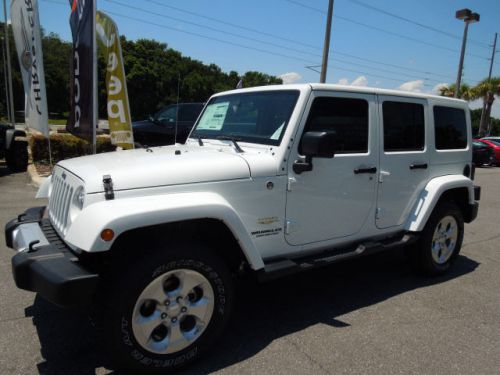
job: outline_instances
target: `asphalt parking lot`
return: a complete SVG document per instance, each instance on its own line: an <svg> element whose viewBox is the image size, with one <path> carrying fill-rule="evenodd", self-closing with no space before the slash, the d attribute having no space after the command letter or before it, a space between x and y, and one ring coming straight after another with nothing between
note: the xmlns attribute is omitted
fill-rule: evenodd
<svg viewBox="0 0 500 375"><path fill-rule="evenodd" d="M401 252L386 253L261 285L246 282L239 291L236 310L228 331L224 338L208 357L189 369L188 373L261 374L302 374L306 373L355 374L500 374L500 168L477 169L476 183L483 187L478 220L466 226L464 246L452 272L444 278L424 278L412 273ZM10 262L13 252L6 247L2 231L0 246L0 374L100 374L112 371L98 344L97 335L85 311L57 309L31 293L19 290L14 285L11 275ZM30 185L26 174L10 174L5 166L0 163L0 221L2 225L29 207L44 204L34 199L36 189Z"/></svg>

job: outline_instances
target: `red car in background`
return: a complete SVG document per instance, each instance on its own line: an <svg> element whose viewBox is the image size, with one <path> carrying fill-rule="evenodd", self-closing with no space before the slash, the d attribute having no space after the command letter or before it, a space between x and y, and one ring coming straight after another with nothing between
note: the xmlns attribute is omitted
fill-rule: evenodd
<svg viewBox="0 0 500 375"><path fill-rule="evenodd" d="M486 139L482 138L484 139L480 139L476 141L481 142L491 147L495 153L496 163L497 166L500 166L500 139Z"/></svg>

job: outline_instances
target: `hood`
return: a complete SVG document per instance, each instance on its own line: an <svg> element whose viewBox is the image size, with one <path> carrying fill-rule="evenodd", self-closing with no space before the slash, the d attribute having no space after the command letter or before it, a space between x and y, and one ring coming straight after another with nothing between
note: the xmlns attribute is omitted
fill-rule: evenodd
<svg viewBox="0 0 500 375"><path fill-rule="evenodd" d="M250 178L250 167L245 159L228 147L207 147L180 145L169 146L113 152L75 158L62 161L57 164L84 180L87 193L103 192L103 175L111 175L115 191L149 187L204 182Z"/></svg>

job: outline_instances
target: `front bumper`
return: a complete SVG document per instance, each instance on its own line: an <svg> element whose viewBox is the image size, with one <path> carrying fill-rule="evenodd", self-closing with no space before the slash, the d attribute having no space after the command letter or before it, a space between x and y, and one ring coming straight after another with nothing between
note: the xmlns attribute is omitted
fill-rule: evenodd
<svg viewBox="0 0 500 375"><path fill-rule="evenodd" d="M96 291L99 276L82 265L79 260L59 237L53 228L49 220L42 217L46 207L37 207L28 210L17 218L6 224L5 229L6 244L18 252L12 259L12 265L13 277L17 286L22 289L36 292L45 299L61 307L81 306L90 304Z"/></svg>

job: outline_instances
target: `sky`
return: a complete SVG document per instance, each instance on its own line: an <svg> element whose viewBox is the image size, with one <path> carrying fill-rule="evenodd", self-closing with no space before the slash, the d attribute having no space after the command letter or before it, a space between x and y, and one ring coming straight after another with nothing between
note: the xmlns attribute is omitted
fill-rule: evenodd
<svg viewBox="0 0 500 375"><path fill-rule="evenodd" d="M335 0L334 5L327 82L433 93L442 85L452 83L456 80L464 22L455 18L455 10L467 8L480 14L480 22L469 25L469 29L462 82L473 85L487 77L495 32L500 32L500 0ZM282 77L285 83L318 82L324 38L328 0L254 0L250 1L232 0L96 0L98 9L108 13L116 21L121 33L129 39L151 38L166 43L183 54L206 63L215 63L225 71L235 70L240 73L253 70ZM70 8L68 0L38 0L42 27L48 32L53 32L66 40L70 40L69 16ZM500 76L500 53L496 52L492 76ZM492 115L500 119L500 100L496 100ZM472 109L482 105L477 102L471 104Z"/></svg>

